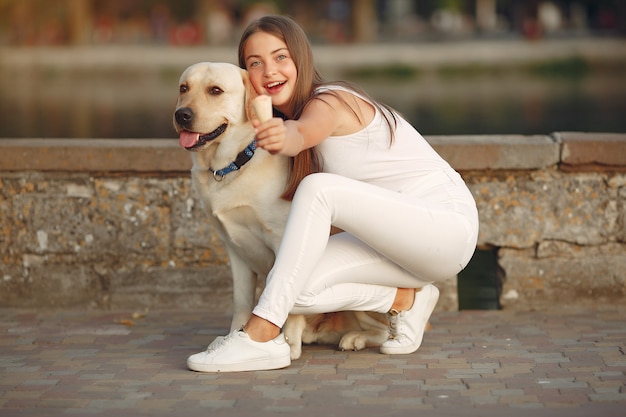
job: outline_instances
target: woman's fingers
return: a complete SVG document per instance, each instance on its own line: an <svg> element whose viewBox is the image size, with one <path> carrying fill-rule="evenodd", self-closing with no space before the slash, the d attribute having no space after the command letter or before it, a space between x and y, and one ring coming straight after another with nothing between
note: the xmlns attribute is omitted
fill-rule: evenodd
<svg viewBox="0 0 626 417"><path fill-rule="evenodd" d="M264 123L263 123L255 129L256 135L256 142L257 146L266 150L272 153L278 153L283 149L286 138L285 135L286 130L281 119L276 118Z"/></svg>

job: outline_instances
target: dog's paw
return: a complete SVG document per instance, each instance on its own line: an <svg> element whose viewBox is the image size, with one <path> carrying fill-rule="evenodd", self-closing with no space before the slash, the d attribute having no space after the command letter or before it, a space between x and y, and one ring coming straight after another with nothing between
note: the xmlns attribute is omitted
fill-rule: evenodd
<svg viewBox="0 0 626 417"><path fill-rule="evenodd" d="M364 349L367 345L368 340L367 336L359 332L349 332L344 335L341 339L339 343L339 348L342 350L353 350L355 351Z"/></svg>
<svg viewBox="0 0 626 417"><path fill-rule="evenodd" d="M302 335L306 325L305 317L301 315L289 315L283 329L283 332L290 347L290 355L292 360L299 359L302 353Z"/></svg>
<svg viewBox="0 0 626 417"><path fill-rule="evenodd" d="M296 360L300 358L301 357L302 351L301 346L296 346L290 345L290 354L291 360Z"/></svg>

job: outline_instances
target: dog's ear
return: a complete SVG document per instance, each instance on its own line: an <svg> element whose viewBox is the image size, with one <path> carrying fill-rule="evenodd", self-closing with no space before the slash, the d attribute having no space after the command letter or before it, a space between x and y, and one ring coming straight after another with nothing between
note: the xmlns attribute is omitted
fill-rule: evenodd
<svg viewBox="0 0 626 417"><path fill-rule="evenodd" d="M245 94L244 103L246 116L249 121L257 117L251 106L252 100L259 95L255 90L250 81L248 73L245 69L240 69L243 81L245 88Z"/></svg>

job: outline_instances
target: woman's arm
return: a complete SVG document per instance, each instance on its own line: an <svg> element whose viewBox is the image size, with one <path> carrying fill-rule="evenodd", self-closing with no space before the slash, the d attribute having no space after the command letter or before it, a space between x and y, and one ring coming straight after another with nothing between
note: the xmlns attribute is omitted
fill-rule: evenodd
<svg viewBox="0 0 626 417"><path fill-rule="evenodd" d="M350 109L332 94L321 94L318 99L311 100L306 106L299 119L283 121L279 118L273 118L264 123L253 121L255 127L257 146L264 149L273 154L280 154L293 157L303 150L315 146L334 133L341 124L341 119L346 117Z"/></svg>

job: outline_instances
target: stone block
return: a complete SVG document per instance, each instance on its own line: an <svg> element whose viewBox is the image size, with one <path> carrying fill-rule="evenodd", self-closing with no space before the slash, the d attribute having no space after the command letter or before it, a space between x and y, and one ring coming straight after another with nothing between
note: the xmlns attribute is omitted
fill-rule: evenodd
<svg viewBox="0 0 626 417"><path fill-rule="evenodd" d="M570 304L598 303L602 302L621 303L626 295L626 245L615 243L589 247L555 241L541 243L538 249L518 249L500 248L499 253L499 262L505 272L505 278L503 282L502 301L504 308L522 309L539 308L557 303Z"/></svg>
<svg viewBox="0 0 626 417"><path fill-rule="evenodd" d="M510 174L502 178L495 176L468 176L467 180L477 203L480 221L479 244L501 247L522 248L534 247L537 243L546 240L561 240L579 244L601 244L617 238L616 222L620 215L614 189L607 186L606 175L587 173L573 176L554 172L542 172L534 174Z"/></svg>
<svg viewBox="0 0 626 417"><path fill-rule="evenodd" d="M559 132L554 135L562 145L561 162L566 165L575 166L596 165L601 165L605 167L620 167L620 169L626 166L626 135L614 133L592 133L570 132Z"/></svg>
<svg viewBox="0 0 626 417"><path fill-rule="evenodd" d="M459 171L478 170L517 170L540 169L555 165L559 162L559 145L552 138L545 136L497 135L461 136L430 136L426 138L429 142L452 167Z"/></svg>
<svg viewBox="0 0 626 417"><path fill-rule="evenodd" d="M222 312L227 314L232 313L232 281L229 265L211 265L204 267L188 267L152 268L143 272L132 270L121 273L112 274L108 293L110 297L110 307L115 308L175 308L190 309L194 308L206 311Z"/></svg>
<svg viewBox="0 0 626 417"><path fill-rule="evenodd" d="M16 262L9 264L3 264L0 268L2 275L0 279L0 305L32 308L102 306L104 294L100 278L88 264L81 263L75 258L67 256L52 256L24 255Z"/></svg>
<svg viewBox="0 0 626 417"><path fill-rule="evenodd" d="M11 171L70 171L113 172L117 171L138 172L174 172L189 171L191 167L191 160L188 152L179 147L177 140L173 139L90 139L0 139L0 166L2 170Z"/></svg>

